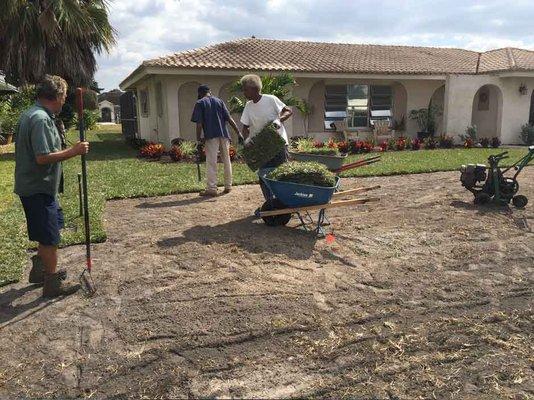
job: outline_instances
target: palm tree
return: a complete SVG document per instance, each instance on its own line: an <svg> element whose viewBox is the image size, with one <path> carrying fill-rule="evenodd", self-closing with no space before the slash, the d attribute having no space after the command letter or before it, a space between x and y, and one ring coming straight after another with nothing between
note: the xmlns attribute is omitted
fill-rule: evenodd
<svg viewBox="0 0 534 400"><path fill-rule="evenodd" d="M262 93L274 95L279 98L282 102L288 106L294 106L301 111L305 109L306 105L303 100L291 94L292 90L297 84L293 76L288 73L283 73L279 75L269 75L261 76L262 86ZM230 98L228 102L232 113L242 113L246 102L246 100L241 96L242 88L239 80L232 84L230 91L234 96Z"/></svg>
<svg viewBox="0 0 534 400"><path fill-rule="evenodd" d="M71 85L84 86L91 84L96 68L95 54L99 54L104 51L108 52L115 43L115 32L109 23L106 0L2 0L2 11L0 15L0 70L4 71L7 81L16 85L20 85L38 82L46 73L59 75L65 78Z"/></svg>

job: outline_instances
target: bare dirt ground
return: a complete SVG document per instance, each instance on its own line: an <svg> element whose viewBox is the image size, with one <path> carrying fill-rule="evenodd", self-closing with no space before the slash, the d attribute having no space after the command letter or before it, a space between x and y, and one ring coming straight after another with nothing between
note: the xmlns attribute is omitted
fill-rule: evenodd
<svg viewBox="0 0 534 400"><path fill-rule="evenodd" d="M476 208L471 204L471 194L461 188L457 173L432 174L344 180L344 188L380 184L381 203L330 211L336 240L332 245L291 227L271 228L249 216L261 200L258 186L237 187L231 194L211 200L200 200L195 194L109 202L106 211L109 241L94 247L98 295L90 300L79 294L49 303L38 298L41 290L23 283L0 289L0 398L31 397L152 398L273 398L292 397L382 399L523 399L534 398L533 339L534 206L530 203L525 210ZM83 246L64 248L60 261L74 273L83 268ZM527 168L522 175L523 192L534 200L534 168Z"/></svg>

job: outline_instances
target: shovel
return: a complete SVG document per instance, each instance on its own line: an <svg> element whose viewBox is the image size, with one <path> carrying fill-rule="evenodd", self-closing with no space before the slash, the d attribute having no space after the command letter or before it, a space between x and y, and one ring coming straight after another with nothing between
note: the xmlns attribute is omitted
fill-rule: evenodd
<svg viewBox="0 0 534 400"><path fill-rule="evenodd" d="M83 206L84 225L85 235L86 259L86 267L80 276L80 283L83 290L88 296L93 296L97 290L91 275L92 263L91 256L90 233L89 210L87 182L87 168L86 155L82 153L81 158L82 173L81 175ZM81 142L85 141L85 137L83 113L83 88L76 88L76 101L78 110L79 136Z"/></svg>

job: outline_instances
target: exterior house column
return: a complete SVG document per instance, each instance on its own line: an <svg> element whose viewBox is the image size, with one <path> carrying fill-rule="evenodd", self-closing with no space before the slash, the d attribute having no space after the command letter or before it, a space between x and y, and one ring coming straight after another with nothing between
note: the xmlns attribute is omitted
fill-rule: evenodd
<svg viewBox="0 0 534 400"><path fill-rule="evenodd" d="M445 91L444 118L444 132L458 140L458 135L463 134L468 126L471 125L473 100L474 96L481 84L475 84L466 81L465 77L457 75L449 75L446 80Z"/></svg>
<svg viewBox="0 0 534 400"><path fill-rule="evenodd" d="M416 137L419 128L416 121L409 118L409 115L412 110L416 110L428 107L431 99L436 89L443 85L443 81L439 80L403 80L401 82L405 88L407 93L406 108L407 115L406 116L406 132L408 136Z"/></svg>
<svg viewBox="0 0 534 400"><path fill-rule="evenodd" d="M166 113L168 120L168 134L169 144L174 139L180 137L179 106L179 100L178 95L179 91L179 87L182 83L177 79L168 79L165 86L165 94L167 98L166 105Z"/></svg>
<svg viewBox="0 0 534 400"><path fill-rule="evenodd" d="M296 107L291 107L294 113L292 118L286 122L286 129L288 132L288 136L306 136L308 132L305 132L304 123L305 118L302 114ZM297 97L309 103L309 97L311 89L316 80L312 79L307 79L303 78L298 80L298 85L293 88L292 94ZM288 130L288 121L291 125L291 131Z"/></svg>

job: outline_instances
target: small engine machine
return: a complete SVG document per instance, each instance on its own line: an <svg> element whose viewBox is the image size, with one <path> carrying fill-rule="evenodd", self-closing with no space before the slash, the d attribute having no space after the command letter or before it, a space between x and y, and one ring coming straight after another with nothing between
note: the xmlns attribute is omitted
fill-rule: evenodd
<svg viewBox="0 0 534 400"><path fill-rule="evenodd" d="M523 195L517 195L519 188L517 177L523 168L527 165L534 159L534 146L530 146L527 155L517 161L506 169L501 169L498 162L508 158L508 152L492 155L488 159L489 167L482 164L473 164L463 165L460 170L461 174L460 179L462 185L474 195L474 204L485 204L491 201L499 205L507 205L511 200L513 205L519 208L523 208L527 205L528 201L527 197ZM516 172L511 176L505 176L511 169Z"/></svg>

